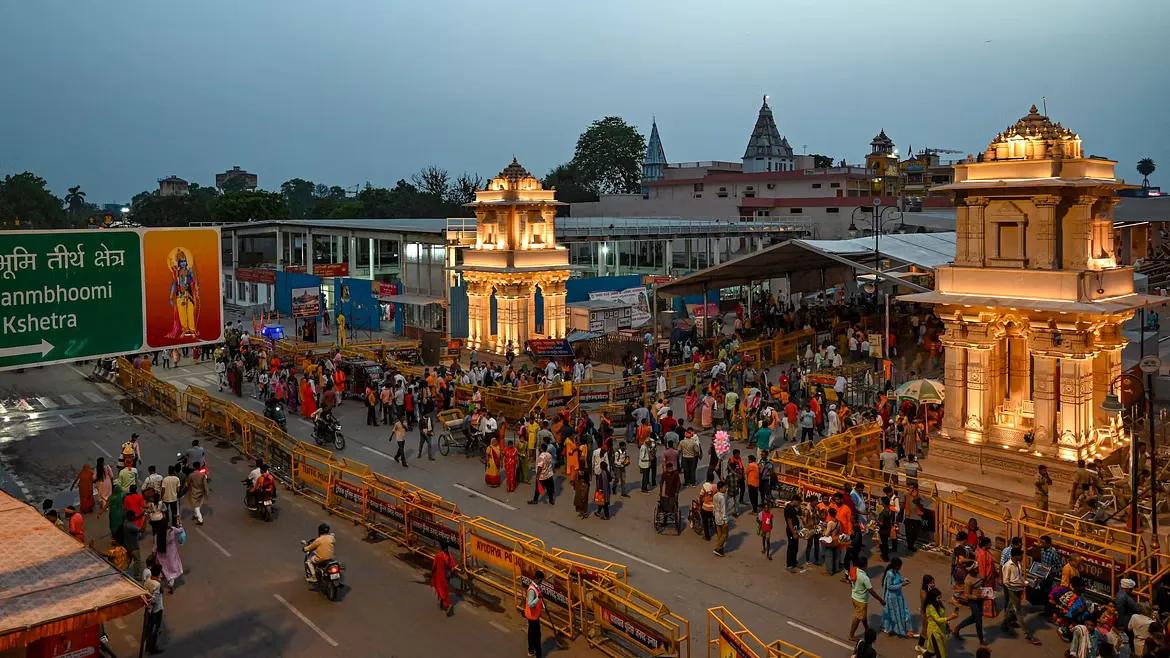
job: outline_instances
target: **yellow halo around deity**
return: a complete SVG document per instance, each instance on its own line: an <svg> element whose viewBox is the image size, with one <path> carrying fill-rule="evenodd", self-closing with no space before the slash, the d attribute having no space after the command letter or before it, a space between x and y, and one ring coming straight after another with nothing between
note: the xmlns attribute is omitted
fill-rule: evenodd
<svg viewBox="0 0 1170 658"><path fill-rule="evenodd" d="M182 255L187 262L187 268L193 268L194 264L194 259L191 250L181 247L176 247L169 252L167 259L168 265L172 270L178 267L179 256Z"/></svg>

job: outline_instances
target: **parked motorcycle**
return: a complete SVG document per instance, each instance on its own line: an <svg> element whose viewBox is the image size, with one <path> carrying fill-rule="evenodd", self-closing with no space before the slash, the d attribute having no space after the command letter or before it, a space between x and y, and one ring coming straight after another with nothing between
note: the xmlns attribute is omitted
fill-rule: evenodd
<svg viewBox="0 0 1170 658"><path fill-rule="evenodd" d="M322 592L330 601L336 601L342 585L342 573L345 569L344 564L332 559L313 566L315 582L318 590ZM302 547L308 545L308 540L301 540Z"/></svg>
<svg viewBox="0 0 1170 658"><path fill-rule="evenodd" d="M340 422L335 418L324 419L319 417L314 423L313 436L315 443L319 446L327 445L331 443L337 450L343 450L346 446Z"/></svg>

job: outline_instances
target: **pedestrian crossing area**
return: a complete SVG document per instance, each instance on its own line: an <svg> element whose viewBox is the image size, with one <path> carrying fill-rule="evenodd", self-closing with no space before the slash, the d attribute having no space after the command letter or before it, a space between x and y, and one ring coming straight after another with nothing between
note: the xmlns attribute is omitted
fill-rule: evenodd
<svg viewBox="0 0 1170 658"><path fill-rule="evenodd" d="M121 394L108 394L104 392L87 391L46 395L34 395L12 396L5 399L0 399L0 414L20 412L24 413L65 410L70 408L108 404L114 404L126 397Z"/></svg>
<svg viewBox="0 0 1170 658"><path fill-rule="evenodd" d="M168 378L167 381L181 389L184 386L192 386L208 390L219 386L217 377L214 373L205 375L187 375Z"/></svg>

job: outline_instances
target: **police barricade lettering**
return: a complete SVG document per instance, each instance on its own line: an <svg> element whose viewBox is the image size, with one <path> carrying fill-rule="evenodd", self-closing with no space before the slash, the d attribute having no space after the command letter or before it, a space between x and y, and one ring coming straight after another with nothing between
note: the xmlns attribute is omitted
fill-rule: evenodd
<svg viewBox="0 0 1170 658"><path fill-rule="evenodd" d="M544 543L536 538L519 532L483 517L464 521L465 543L466 549L464 566L473 583L484 583L506 595L512 594L515 574L516 553L531 553L544 550Z"/></svg>
<svg viewBox="0 0 1170 658"><path fill-rule="evenodd" d="M513 588L515 608L523 612L526 601L528 587L535 582L535 571L541 571L544 577L539 587L545 606L545 613L541 618L556 634L569 639L575 636L574 612L577 607L575 600L580 591L574 587L569 573L561 569L558 560L540 550L530 554L518 553L514 554L514 573Z"/></svg>
<svg viewBox="0 0 1170 658"><path fill-rule="evenodd" d="M585 635L590 646L614 658L627 658L651 656L663 656L677 658L690 655L689 622L671 611L662 603L615 579L583 582L586 616L583 622Z"/></svg>
<svg viewBox="0 0 1170 658"><path fill-rule="evenodd" d="M367 479L371 474L370 468L365 464L344 458L340 463L336 462L330 463L329 477L330 487L326 502L327 509L341 517L359 521L364 520L368 495Z"/></svg>
<svg viewBox="0 0 1170 658"><path fill-rule="evenodd" d="M293 484L295 491L324 504L329 491L329 465L332 460L332 453L313 445L302 442L298 442L293 458Z"/></svg>
<svg viewBox="0 0 1170 658"><path fill-rule="evenodd" d="M1143 566L1149 556L1144 537L1116 528L1100 525L1075 517L1024 506L1017 521L1018 533L1023 538L1025 555L1032 560L1037 559L1039 538L1048 535L1054 547L1065 561L1074 556L1081 557L1080 574L1085 583L1086 594L1099 601L1113 601L1121 578L1128 565ZM1145 578L1138 578L1139 585L1146 586Z"/></svg>
<svg viewBox="0 0 1170 658"><path fill-rule="evenodd" d="M447 508L436 506L429 501L413 495L408 501L404 501L407 531L407 547L412 551L431 558L445 544L458 566L462 565L464 552L463 541L462 517L452 504L447 504Z"/></svg>
<svg viewBox="0 0 1170 658"><path fill-rule="evenodd" d="M265 458L269 468L269 472L278 480L291 487L293 482L293 455L298 442L282 430L269 436L267 457Z"/></svg>
<svg viewBox="0 0 1170 658"><path fill-rule="evenodd" d="M395 480L374 472L367 485L367 506L366 523L370 530L404 545L407 541L406 504L404 499L407 495Z"/></svg>

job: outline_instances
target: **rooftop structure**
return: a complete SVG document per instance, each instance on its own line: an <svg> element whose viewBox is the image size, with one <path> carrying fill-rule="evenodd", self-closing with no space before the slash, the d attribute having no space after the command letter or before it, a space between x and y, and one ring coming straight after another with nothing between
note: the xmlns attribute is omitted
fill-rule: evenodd
<svg viewBox="0 0 1170 658"><path fill-rule="evenodd" d="M668 165L657 127L656 121L652 121L652 129L642 167L643 194L647 194L646 182L658 180L663 177L663 169Z"/></svg>
<svg viewBox="0 0 1170 658"><path fill-rule="evenodd" d="M215 174L215 184L217 188L221 190L237 188L243 190L255 190L258 186L258 176L255 174L242 169L237 165L222 173Z"/></svg>
<svg viewBox="0 0 1170 658"><path fill-rule="evenodd" d="M189 194L189 182L175 175L171 175L158 180L159 186L159 195L164 197L169 196L185 196Z"/></svg>
<svg viewBox="0 0 1170 658"><path fill-rule="evenodd" d="M781 136L765 96L743 157L743 171L749 173L756 172L789 171L793 169L793 151L786 138Z"/></svg>

